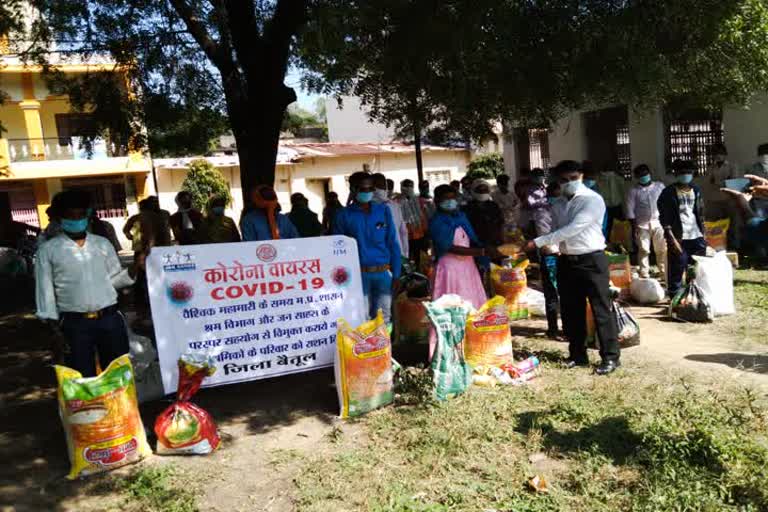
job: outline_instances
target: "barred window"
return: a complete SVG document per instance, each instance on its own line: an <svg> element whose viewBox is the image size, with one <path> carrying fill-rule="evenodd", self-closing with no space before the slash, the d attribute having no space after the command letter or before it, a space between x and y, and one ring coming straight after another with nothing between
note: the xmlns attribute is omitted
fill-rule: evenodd
<svg viewBox="0 0 768 512"><path fill-rule="evenodd" d="M671 164L676 160L690 160L694 162L696 175L704 174L713 161L712 147L716 144L724 143L724 136L721 112L713 112L701 110L690 110L675 116L667 115L666 132L666 159L668 166L668 172L671 172Z"/></svg>

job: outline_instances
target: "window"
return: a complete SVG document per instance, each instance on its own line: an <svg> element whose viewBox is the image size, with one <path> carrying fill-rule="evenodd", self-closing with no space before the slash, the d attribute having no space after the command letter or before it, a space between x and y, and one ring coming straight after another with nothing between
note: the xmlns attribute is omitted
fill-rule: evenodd
<svg viewBox="0 0 768 512"><path fill-rule="evenodd" d="M58 137L60 141L59 144L63 146L70 144L73 137L93 137L98 135L95 122L91 114L66 113L68 114L55 114L55 120Z"/></svg>
<svg viewBox="0 0 768 512"><path fill-rule="evenodd" d="M63 188L66 190L76 190L85 192L90 196L91 204L100 218L122 218L127 216L126 195L126 189L125 184L122 179L72 179L63 181Z"/></svg>
<svg viewBox="0 0 768 512"><path fill-rule="evenodd" d="M627 179L631 178L632 165L631 158L631 146L628 110L627 106L619 106L588 112L583 115L586 134L587 150L587 159L592 162L596 170L602 171L608 169L617 171Z"/></svg>
<svg viewBox="0 0 768 512"><path fill-rule="evenodd" d="M690 160L694 162L697 175L704 174L709 166L713 163L712 146L724 142L724 135L722 123L722 113L703 110L690 110L676 115L667 114L666 131L666 160L671 171L671 164L676 160Z"/></svg>
<svg viewBox="0 0 768 512"><path fill-rule="evenodd" d="M436 171L426 171L426 179L430 184L431 188L433 189L439 185L444 184L449 184L451 180L451 175L450 171L446 170L438 170Z"/></svg>
<svg viewBox="0 0 768 512"><path fill-rule="evenodd" d="M551 164L549 150L548 129L542 128L517 128L514 133L514 139L516 147L516 155L518 163L518 170L525 168L529 169L536 168L540 168L547 170Z"/></svg>

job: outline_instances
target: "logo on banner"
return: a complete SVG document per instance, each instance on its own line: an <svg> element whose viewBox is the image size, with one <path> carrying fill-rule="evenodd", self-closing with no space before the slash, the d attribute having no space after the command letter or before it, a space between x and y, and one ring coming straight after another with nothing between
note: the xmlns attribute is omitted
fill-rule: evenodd
<svg viewBox="0 0 768 512"><path fill-rule="evenodd" d="M346 241L342 239L337 239L333 241L333 252L334 256L341 256L347 254L346 247Z"/></svg>
<svg viewBox="0 0 768 512"><path fill-rule="evenodd" d="M194 255L188 252L184 253L177 251L174 253L166 254L162 256L163 260L163 270L166 272L170 272L191 271L196 269L196 267Z"/></svg>
<svg viewBox="0 0 768 512"><path fill-rule="evenodd" d="M256 253L258 259L264 262L272 262L276 258L277 254L277 250L273 245L269 244L262 244L257 248Z"/></svg>

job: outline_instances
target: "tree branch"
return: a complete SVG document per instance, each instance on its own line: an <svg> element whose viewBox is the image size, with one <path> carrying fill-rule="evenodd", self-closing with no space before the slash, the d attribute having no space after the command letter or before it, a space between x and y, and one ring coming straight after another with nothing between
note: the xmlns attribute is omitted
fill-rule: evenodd
<svg viewBox="0 0 768 512"><path fill-rule="evenodd" d="M224 53L221 46L212 39L204 23L199 17L192 7L184 0L170 0L171 4L186 26L189 32L202 49L206 55L216 67L220 70L223 75L231 72L234 67L231 56Z"/></svg>
<svg viewBox="0 0 768 512"><path fill-rule="evenodd" d="M218 0L214 3L223 3L226 10L226 15L225 19L228 23L232 41L238 59L244 66L249 67L256 65L262 51L262 44L254 9L254 5L252 1L235 0Z"/></svg>
<svg viewBox="0 0 768 512"><path fill-rule="evenodd" d="M270 69L277 70L282 80L287 69L292 39L307 20L307 0L278 0L273 17L266 25L264 39L269 48L266 55L270 62Z"/></svg>

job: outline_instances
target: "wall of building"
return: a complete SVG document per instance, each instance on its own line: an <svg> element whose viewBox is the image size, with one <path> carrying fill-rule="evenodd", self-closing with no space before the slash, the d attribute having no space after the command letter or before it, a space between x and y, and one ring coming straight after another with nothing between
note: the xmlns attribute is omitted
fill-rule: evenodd
<svg viewBox="0 0 768 512"><path fill-rule="evenodd" d="M329 142L391 142L394 138L394 130L378 123L371 122L357 97L344 97L341 109L336 99L332 98L326 99L326 108Z"/></svg>
<svg viewBox="0 0 768 512"><path fill-rule="evenodd" d="M587 152L586 137L581 114L580 112L575 112L570 115L558 121L553 127L549 134L549 144L550 160L553 165L562 160L572 160L581 161L586 159Z"/></svg>
<svg viewBox="0 0 768 512"><path fill-rule="evenodd" d="M729 157L730 161L746 168L755 162L757 158L757 145L768 143L768 95L761 95L755 99L748 108L733 108L725 109L723 113L723 122L725 143L729 151Z"/></svg>
<svg viewBox="0 0 768 512"><path fill-rule="evenodd" d="M633 168L638 165L645 164L651 168L654 176L661 179L666 175L665 152L665 141L663 117L660 109L643 112L635 112L630 109L629 113L630 131L630 140L632 163Z"/></svg>

